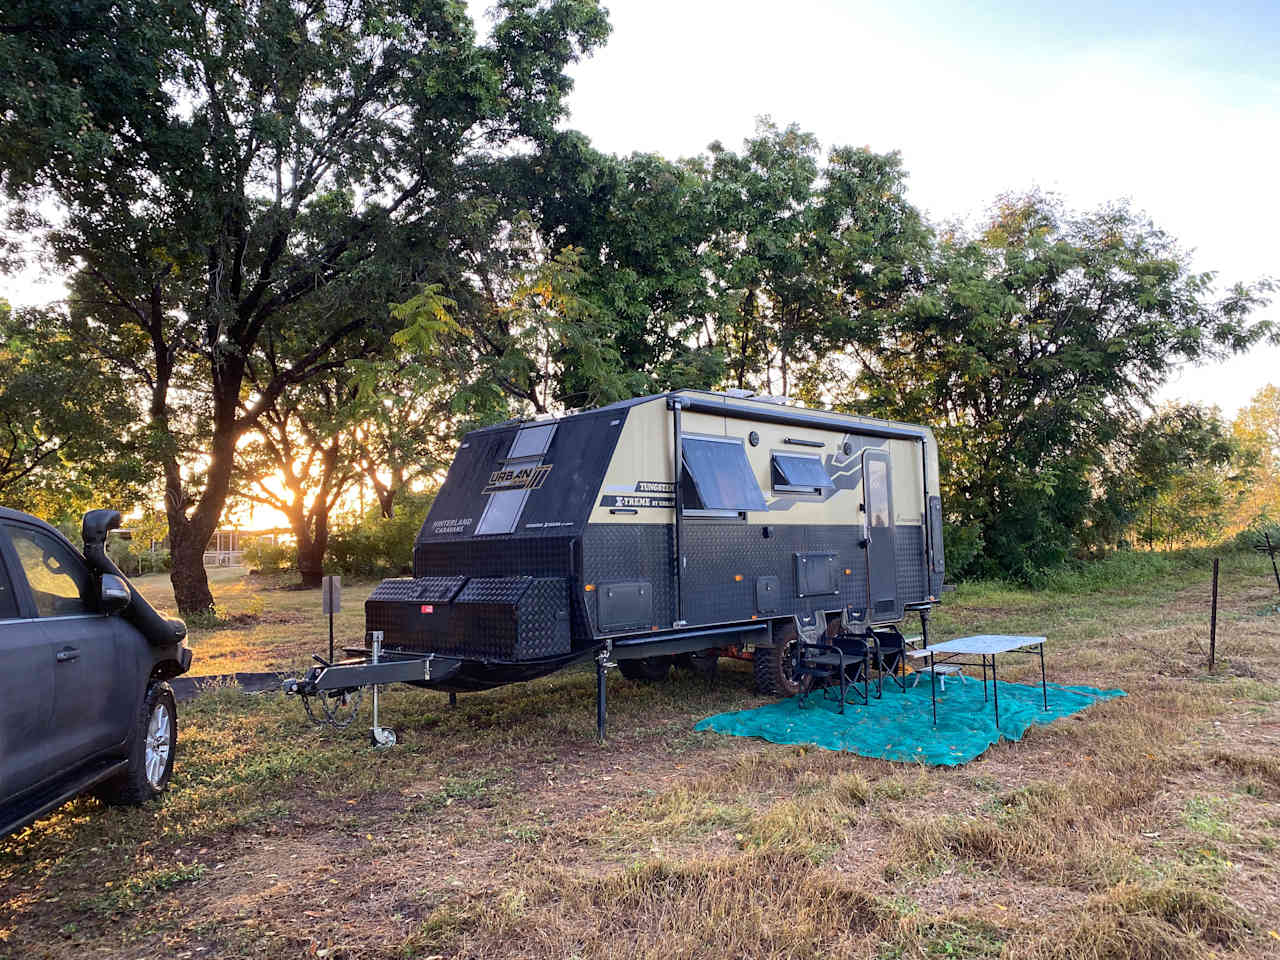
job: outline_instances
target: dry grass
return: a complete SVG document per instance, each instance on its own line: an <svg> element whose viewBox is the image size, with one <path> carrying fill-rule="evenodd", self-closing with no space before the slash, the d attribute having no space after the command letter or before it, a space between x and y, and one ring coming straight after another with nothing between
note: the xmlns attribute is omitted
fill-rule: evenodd
<svg viewBox="0 0 1280 960"><path fill-rule="evenodd" d="M573 670L534 683L462 698L454 710L439 693L390 690L383 703L403 745L385 754L370 751L359 728L337 736L310 728L295 701L219 688L184 706L178 773L165 801L141 810L108 810L84 798L0 845L0 958L326 957L940 957L1081 958L1266 957L1280 951L1280 626L1266 570L1250 557L1224 560L1220 672L1209 678L1204 666L1207 578L1193 566L1176 566L1162 579L1030 593L994 585L961 588L936 616L940 635L980 630L1049 633L1051 679L1123 687L1131 694L994 748L964 769L930 769L692 732L693 722L709 713L756 704L746 664L727 663L714 686L682 675L655 687L610 678L611 741L602 748L593 741L591 673ZM242 577L215 581L222 621L192 630L198 673L300 668L328 642L317 595ZM366 586L347 586L338 640L358 638ZM143 585L163 605L163 581Z"/></svg>

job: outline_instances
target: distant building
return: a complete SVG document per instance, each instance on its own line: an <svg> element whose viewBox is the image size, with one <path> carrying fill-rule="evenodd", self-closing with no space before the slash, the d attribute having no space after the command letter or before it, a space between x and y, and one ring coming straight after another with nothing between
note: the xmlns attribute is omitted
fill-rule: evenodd
<svg viewBox="0 0 1280 960"><path fill-rule="evenodd" d="M260 530L218 529L212 536L204 554L204 567L237 566L243 564L243 550L253 541L268 538L274 545L293 538L292 531L287 528Z"/></svg>

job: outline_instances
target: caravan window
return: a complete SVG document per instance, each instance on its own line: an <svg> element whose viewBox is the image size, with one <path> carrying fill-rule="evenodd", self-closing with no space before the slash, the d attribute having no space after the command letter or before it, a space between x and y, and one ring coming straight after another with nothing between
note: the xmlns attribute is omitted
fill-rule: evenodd
<svg viewBox="0 0 1280 960"><path fill-rule="evenodd" d="M708 438L687 436L682 439L683 463L683 496L686 509L732 513L766 509L765 500L747 458L744 445L739 438Z"/></svg>
<svg viewBox="0 0 1280 960"><path fill-rule="evenodd" d="M774 453L771 462L772 482L774 490L786 492L809 493L819 493L835 488L821 460L818 456L784 453Z"/></svg>

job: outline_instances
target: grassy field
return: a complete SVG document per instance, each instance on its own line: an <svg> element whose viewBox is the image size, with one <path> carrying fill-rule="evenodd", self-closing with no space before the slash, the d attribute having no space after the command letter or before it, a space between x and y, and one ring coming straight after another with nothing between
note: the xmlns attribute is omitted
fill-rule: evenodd
<svg viewBox="0 0 1280 960"><path fill-rule="evenodd" d="M1123 558L1033 592L977 584L948 595L936 618L939 637L982 630L1049 633L1051 680L1124 687L1130 695L996 746L965 768L920 768L692 731L701 716L763 702L751 692L749 664L728 662L713 685L678 673L662 685L637 685L610 674L610 742L594 742L593 674L580 670L448 703L445 695L394 689L383 700L403 745L384 753L368 748L366 720L342 734L312 728L295 700L218 688L183 706L174 785L163 801L143 809L109 809L83 798L0 845L0 957L486 958L491 957L957 957L1090 958L1275 957L1280 951L1280 620L1270 569L1254 556L1228 555L1223 562L1219 671L1206 673L1208 573L1203 555ZM301 668L327 641L317 595L219 572L214 584L222 621L193 628L194 673ZM347 587L338 640L360 636L365 587ZM167 583L148 578L142 589L163 606Z"/></svg>

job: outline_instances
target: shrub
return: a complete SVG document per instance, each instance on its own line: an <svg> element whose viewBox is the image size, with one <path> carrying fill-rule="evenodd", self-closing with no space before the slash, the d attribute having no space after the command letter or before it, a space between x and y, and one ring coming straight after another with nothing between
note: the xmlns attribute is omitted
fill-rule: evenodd
<svg viewBox="0 0 1280 960"><path fill-rule="evenodd" d="M273 543L271 539L264 537L251 539L243 549L243 561L250 569L266 573L275 573L295 568L297 561L297 550L295 545L288 543L283 544Z"/></svg>
<svg viewBox="0 0 1280 960"><path fill-rule="evenodd" d="M945 524L943 532L944 554L948 580L968 579L978 573L978 563L984 543L981 527L976 525Z"/></svg>
<svg viewBox="0 0 1280 960"><path fill-rule="evenodd" d="M371 577L411 573L414 541L433 499L434 494L406 494L401 496L394 517L388 519L375 512L365 516L353 524L336 529L330 536L325 565L347 576Z"/></svg>
<svg viewBox="0 0 1280 960"><path fill-rule="evenodd" d="M1266 536L1269 536L1272 545L1280 548L1280 523L1270 517L1266 513L1262 513L1236 535L1233 542L1237 548L1245 550L1264 549Z"/></svg>

